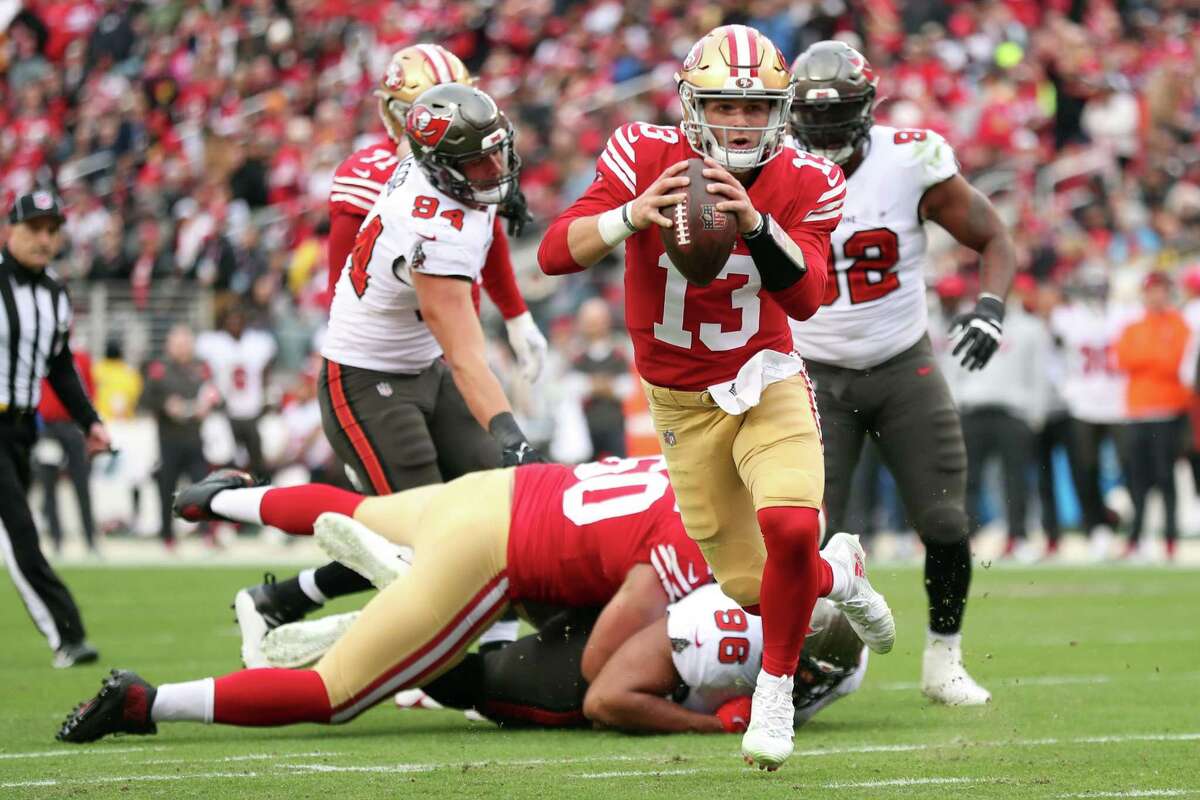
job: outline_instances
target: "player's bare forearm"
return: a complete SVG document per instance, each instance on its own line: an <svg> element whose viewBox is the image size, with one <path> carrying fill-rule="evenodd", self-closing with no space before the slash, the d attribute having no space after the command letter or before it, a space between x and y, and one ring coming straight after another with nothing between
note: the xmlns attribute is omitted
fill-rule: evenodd
<svg viewBox="0 0 1200 800"><path fill-rule="evenodd" d="M928 189L921 201L921 216L939 224L961 244L979 253L981 258L980 291L1004 299L1009 292L1016 269L1016 253L1011 234L993 205L984 194L972 186L960 174Z"/></svg>
<svg viewBox="0 0 1200 800"><path fill-rule="evenodd" d="M567 233L567 241L568 249L573 260L582 267L587 268L595 264L615 248L606 244L600 236L598 222L600 215L575 218L570 222Z"/></svg>
<svg viewBox="0 0 1200 800"><path fill-rule="evenodd" d="M724 729L717 716L695 712L654 694L635 691L627 691L604 697L590 706L585 702L585 715L599 727L612 728L629 732L662 733L722 733Z"/></svg>
<svg viewBox="0 0 1200 800"><path fill-rule="evenodd" d="M455 383L473 416L485 430L497 414L511 411L511 406L498 380L487 363L485 339L471 297L471 283L454 277L431 276L413 272L413 282L423 318L441 347Z"/></svg>
<svg viewBox="0 0 1200 800"><path fill-rule="evenodd" d="M581 658L581 674L589 683L595 680L610 657L626 642L632 639L642 630L665 616L667 604L667 597L652 568L646 564L639 564L630 570L622 586L601 612L590 634Z"/></svg>
<svg viewBox="0 0 1200 800"><path fill-rule="evenodd" d="M720 732L723 728L717 716L702 714L685 709L664 698L675 690L681 679L672 659L666 620L664 616L625 641L590 684L584 703L584 715L597 726L644 732Z"/></svg>

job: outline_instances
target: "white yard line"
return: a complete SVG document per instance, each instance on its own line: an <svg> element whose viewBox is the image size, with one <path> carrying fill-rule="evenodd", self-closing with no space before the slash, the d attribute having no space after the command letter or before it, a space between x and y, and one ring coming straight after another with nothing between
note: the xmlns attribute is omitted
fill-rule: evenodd
<svg viewBox="0 0 1200 800"><path fill-rule="evenodd" d="M1099 685L1128 680L1147 681L1176 680L1194 680L1200 677L1200 671L1131 673L1115 675L1106 674L1090 675L1053 675L1007 678L991 681L991 683L1011 687L1035 686L1084 685ZM914 681L881 683L872 687L884 691L908 691L920 688L920 683Z"/></svg>
<svg viewBox="0 0 1200 800"><path fill-rule="evenodd" d="M957 777L927 777L925 778L912 778L890 779L854 782L836 782L823 784L823 788L830 789L898 787L933 785L981 783L992 779Z"/></svg>
<svg viewBox="0 0 1200 800"><path fill-rule="evenodd" d="M653 777L697 774L700 770L694 769L673 769L668 770L628 771L621 771L590 773L579 774L571 777L583 779L600 779L634 777Z"/></svg>
<svg viewBox="0 0 1200 800"><path fill-rule="evenodd" d="M85 748L74 746L61 748L51 751L39 751L6 753L0 752L0 760L18 759L57 758L81 755L106 755L139 752L157 752L167 748L161 744L148 747L133 747L117 748L99 747Z"/></svg>
<svg viewBox="0 0 1200 800"><path fill-rule="evenodd" d="M1060 794L1055 797L1062 798L1127 798L1150 797L1175 797L1191 795L1200 793L1200 790L1192 789L1132 789L1124 791L1108 791Z"/></svg>
<svg viewBox="0 0 1200 800"><path fill-rule="evenodd" d="M145 782L162 782L220 778L254 778L259 777L259 773L249 772L241 773L219 772L180 774L172 775L136 775L92 777L73 779L51 780L42 780L0 783L0 788L20 788L42 786L52 786L86 784L108 783Z"/></svg>

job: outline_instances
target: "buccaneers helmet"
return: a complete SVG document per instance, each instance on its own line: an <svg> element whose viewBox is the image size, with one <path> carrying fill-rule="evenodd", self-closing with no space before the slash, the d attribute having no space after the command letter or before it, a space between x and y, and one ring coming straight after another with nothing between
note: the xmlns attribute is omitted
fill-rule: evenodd
<svg viewBox="0 0 1200 800"><path fill-rule="evenodd" d="M867 138L874 121L872 112L877 89L878 79L870 65L861 53L841 41L822 41L811 46L797 57L793 65L794 98L791 109L792 132L798 142L807 150L840 164L846 163Z"/></svg>
<svg viewBox="0 0 1200 800"><path fill-rule="evenodd" d="M810 623L811 632L806 638L795 677L794 697L797 725L812 716L803 712L835 689L858 670L864 646L843 613L827 600L819 597L814 607Z"/></svg>
<svg viewBox="0 0 1200 800"><path fill-rule="evenodd" d="M757 30L743 25L727 25L715 29L695 43L675 78L682 108L682 129L693 149L702 155L708 155L732 170L748 170L765 164L782 151L792 93L786 61L772 42ZM704 102L715 99L761 99L769 101L771 108L767 125L759 129L710 124L706 119ZM757 147L750 149L737 149L729 146L729 140L734 131L743 132L756 129L761 135Z"/></svg>
<svg viewBox="0 0 1200 800"><path fill-rule="evenodd" d="M474 84L474 80L461 60L451 52L436 44L418 44L401 49L393 55L375 93L379 101L379 111L380 117L392 140L400 144L404 138L404 120L408 110L417 96L433 86L445 83Z"/></svg>
<svg viewBox="0 0 1200 800"><path fill-rule="evenodd" d="M405 116L405 132L413 154L419 166L436 188L460 202L476 205L503 204L511 200L518 190L518 178L521 162L514 145L515 133L509 121L490 96L474 87L451 83L435 86L416 98ZM470 175L479 167L482 174Z"/></svg>

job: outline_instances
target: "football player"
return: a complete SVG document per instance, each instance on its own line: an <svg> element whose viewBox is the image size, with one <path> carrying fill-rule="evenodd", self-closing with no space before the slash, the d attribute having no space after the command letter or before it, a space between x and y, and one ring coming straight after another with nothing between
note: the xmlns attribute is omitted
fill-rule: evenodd
<svg viewBox="0 0 1200 800"><path fill-rule="evenodd" d="M351 252L359 229L395 168L410 152L403 122L415 99L430 87L446 83L473 85L475 81L461 60L447 49L435 44L418 44L401 49L393 55L376 91L380 116L389 140L373 143L354 152L341 163L334 174L329 206L330 232L328 244L329 293L331 300L338 279ZM506 217L508 235L519 236L528 218L523 194L516 188L499 208L494 224L492 243L481 273L483 286L504 317L510 343L517 357L520 371L531 383L539 376L547 351L547 343L528 311L515 279L507 241L500 220Z"/></svg>
<svg viewBox="0 0 1200 800"><path fill-rule="evenodd" d="M590 684L581 677L580 660L596 619L595 609L566 609L511 645L465 656L462 662L421 689L400 693L396 702L403 708L452 708L477 711L503 727L578 727L592 724L628 731L664 733L679 732L743 732L750 715L750 697L763 652L761 619L746 613L713 584L707 584L667 608L667 614L624 642ZM828 600L818 599L796 677L795 726L801 725L831 702L858 689L866 673L866 650L842 613ZM271 631L264 646L273 666L306 666L331 647L358 615L353 612L282 626ZM367 568L367 575L389 575L395 554L380 554L380 562Z"/></svg>
<svg viewBox="0 0 1200 800"><path fill-rule="evenodd" d="M683 532L664 465L660 459L622 459L576 467L542 464L472 473L456 480L381 497L369 497L318 484L286 488L255 487L247 474L223 470L179 493L176 512L188 520L212 519L269 524L299 536L316 532L344 563L352 566L364 560L378 534L413 551L411 568L377 594L312 670L247 669L222 677L153 687L132 672L114 671L97 697L72 711L58 734L63 741L88 742L114 732L154 733L157 722L182 720L260 726L305 722L338 723L351 719L399 689L422 686L459 662L478 633L513 603L535 617L537 607L603 607L580 658L580 674L593 681L609 657L626 640L664 614L668 601L681 599L710 578L698 548ZM827 550L828 563L853 584L865 584L852 549L836 540Z"/></svg>
<svg viewBox="0 0 1200 800"><path fill-rule="evenodd" d="M716 28L694 44L676 77L684 121L675 128L632 122L615 130L598 161L596 181L549 228L538 251L542 271L555 275L583 271L624 242L626 318L652 416L688 533L697 541L724 592L764 621L764 656L753 699L754 711L742 744L744 758L762 768L775 769L793 752L793 679L812 608L818 595L851 601L846 576L831 572L817 553L823 484L820 429L804 364L793 351L787 316L805 320L816 311L825 292L830 233L839 221L846 186L837 164L784 146L792 91L786 61L767 37L751 27L732 25ZM732 219L741 234L720 275L708 286L691 285L666 256L659 231L674 224L662 211L683 200L688 159L704 158L707 189L726 198L715 207ZM847 612L866 644L884 653L894 644L894 620L882 597L861 583L864 592ZM853 539L854 559L861 568L864 553Z"/></svg>
<svg viewBox="0 0 1200 800"><path fill-rule="evenodd" d="M952 353L971 371L985 366L1000 343L1006 296L1016 267L1011 237L989 200L960 175L953 151L941 136L929 130L901 130L873 124L877 76L862 55L844 43L826 40L810 47L794 61L795 99L792 108L792 132L799 147L839 163L849 182L842 219L833 235L835 272L830 276L819 311L804 324L793 323L796 347L810 365L825 439L825 511L829 532L844 524L850 479L868 432L875 440L899 486L910 520L926 547L925 578L929 602L929 627L923 662L922 691L930 698L953 706L986 703L991 695L971 678L962 664L960 630L972 573L965 500L966 454L958 413L929 345L925 279L926 220L934 221L981 256L981 293L974 307L951 324L958 336Z"/></svg>
<svg viewBox="0 0 1200 800"><path fill-rule="evenodd" d="M414 153L396 166L358 233L357 241L337 284L324 344L319 394L323 428L335 452L368 491L379 495L454 478L474 470L540 460L517 424L501 384L487 364L483 332L473 305L472 289L497 238L497 208L512 200L520 167L510 123L487 94L461 83L445 83L429 88L407 112L406 135ZM333 563L279 584L271 582L239 592L234 603L239 622L250 633L300 617L330 598L369 588L359 576ZM501 636L516 638L515 620Z"/></svg>

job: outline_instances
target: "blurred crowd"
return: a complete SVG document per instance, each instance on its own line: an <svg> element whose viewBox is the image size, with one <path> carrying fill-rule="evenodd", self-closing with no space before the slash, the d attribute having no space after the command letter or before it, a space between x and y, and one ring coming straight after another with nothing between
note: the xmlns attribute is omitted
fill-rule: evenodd
<svg viewBox="0 0 1200 800"><path fill-rule="evenodd" d="M58 268L80 292L95 284L116 288L138 309L151 311L156 288L210 291L221 329L229 317L270 339L307 342L252 367L262 373L261 401L226 411L242 458L264 465L244 421L266 413L280 418L306 396L313 371L304 354L318 340L325 313L327 206L333 170L356 147L385 138L371 93L392 51L420 41L437 41L459 55L515 122L524 166L521 182L537 222L545 223L587 187L608 133L629 118L671 124L679 118L672 75L695 39L718 24L739 22L758 27L791 59L813 41L840 37L864 51L881 77L879 121L938 130L954 145L965 175L992 197L1014 230L1031 318L1046 326L1052 366L1071 362L1068 318L1049 310L1080 302L1140 309L1144 275L1164 275L1176 304L1188 267L1200 261L1200 11L1187 0L748 0L718 3L698 0L410 0L370 3L336 0L23 0L0 18L0 190L18 193L36 184L55 185L67 201L69 245ZM516 244L513 259L535 316L557 346L550 377L532 391L514 387L528 425L557 456L571 461L638 447L641 415L622 337L620 268L615 259L570 280L540 281L532 255L541 227L534 224ZM946 303L974 294L974 255L945 241L935 247L930 277ZM297 431L279 458L330 468L301 412L291 414ZM111 357L145 382L171 355L160 345L130 363ZM121 342L89 341L94 356L120 354ZM229 386L211 382L214 408L229 404ZM164 416L143 398L125 399L128 408ZM503 370L511 355L498 344L493 357Z"/></svg>

